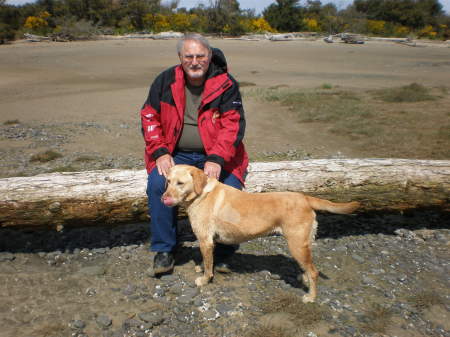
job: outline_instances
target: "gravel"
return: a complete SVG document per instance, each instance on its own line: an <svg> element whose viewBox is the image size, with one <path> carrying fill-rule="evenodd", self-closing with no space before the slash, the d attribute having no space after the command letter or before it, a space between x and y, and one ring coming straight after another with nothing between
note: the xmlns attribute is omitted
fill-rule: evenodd
<svg viewBox="0 0 450 337"><path fill-rule="evenodd" d="M305 305L300 301L307 288L296 278L300 270L289 254L285 240L279 236L261 238L242 244L232 260L230 274L216 274L212 283L200 289L195 286L194 260L198 259L198 245L186 227L180 228L183 240L176 254L177 263L173 274L155 278L148 275L154 253L148 251L148 225L144 223L110 227L68 228L61 231L0 228L0 280L3 286L0 291L0 326L5 327L0 336L196 336L254 336L259 333L269 337L271 329L281 329L289 336L449 336L450 286L449 242L450 233L447 215L425 210L403 215L363 214L351 217L319 215L319 231L314 250L315 262L321 273L319 280L317 303ZM316 312L315 323L301 323ZM287 302L281 305L277 302L284 298Z"/></svg>

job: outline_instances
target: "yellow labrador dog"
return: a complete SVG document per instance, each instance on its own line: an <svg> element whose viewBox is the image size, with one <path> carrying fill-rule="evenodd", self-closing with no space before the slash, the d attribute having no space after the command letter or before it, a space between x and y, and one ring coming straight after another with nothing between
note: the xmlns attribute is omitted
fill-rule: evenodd
<svg viewBox="0 0 450 337"><path fill-rule="evenodd" d="M287 241L289 249L292 255L304 270L303 280L309 285L309 293L304 296L303 302L313 302L316 296L316 284L319 273L313 264L311 248L316 232L317 224L314 210L323 210L339 214L347 214L356 210L359 206L359 202L341 203L336 203L293 192L249 193L241 191L223 184L215 179L208 178L201 169L186 165L177 165L171 168L167 178L167 188L162 197L163 203L168 206L182 205L186 208L194 233L198 239L204 265L204 274L195 280L196 286L202 286L208 283L213 277L213 256L214 242L220 242L226 244L238 243L276 232L283 234Z"/></svg>

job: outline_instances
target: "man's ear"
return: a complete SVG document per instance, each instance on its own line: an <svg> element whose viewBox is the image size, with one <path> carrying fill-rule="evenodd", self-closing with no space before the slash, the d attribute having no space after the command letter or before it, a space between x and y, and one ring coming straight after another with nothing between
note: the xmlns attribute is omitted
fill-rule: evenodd
<svg viewBox="0 0 450 337"><path fill-rule="evenodd" d="M207 183L207 177L205 173L201 170L200 169L196 169L191 171L191 175L193 179L194 191L199 196L202 192Z"/></svg>

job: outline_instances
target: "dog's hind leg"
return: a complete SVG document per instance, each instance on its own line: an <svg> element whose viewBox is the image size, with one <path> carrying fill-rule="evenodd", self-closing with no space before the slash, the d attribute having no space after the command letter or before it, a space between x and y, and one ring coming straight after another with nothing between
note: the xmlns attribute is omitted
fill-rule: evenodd
<svg viewBox="0 0 450 337"><path fill-rule="evenodd" d="M195 284L200 287L207 284L213 277L213 258L214 244L212 239L208 240L209 239L203 240L199 239L199 245L203 260L204 272L203 276L199 277L195 280Z"/></svg>
<svg viewBox="0 0 450 337"><path fill-rule="evenodd" d="M310 231L300 230L298 231L289 231L285 234L288 244L289 249L292 255L299 264L302 269L304 270L309 288L309 292L303 296L303 303L314 302L317 294L317 286L318 272L313 263L311 235ZM312 230L311 225L304 226Z"/></svg>

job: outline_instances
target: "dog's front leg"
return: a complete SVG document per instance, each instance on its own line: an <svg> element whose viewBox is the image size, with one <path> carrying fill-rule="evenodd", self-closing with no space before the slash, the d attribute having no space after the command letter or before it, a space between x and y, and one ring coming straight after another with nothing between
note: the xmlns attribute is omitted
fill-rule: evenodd
<svg viewBox="0 0 450 337"><path fill-rule="evenodd" d="M199 244L203 260L204 272L203 276L199 277L195 280L195 284L199 287L205 285L212 279L213 275L213 255L214 245L213 240L207 240L209 239L203 240L199 239Z"/></svg>

